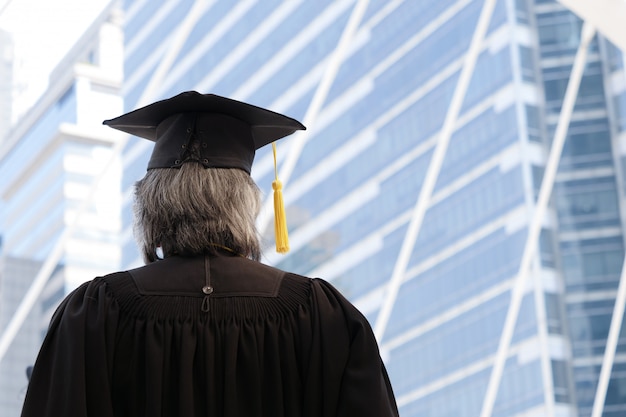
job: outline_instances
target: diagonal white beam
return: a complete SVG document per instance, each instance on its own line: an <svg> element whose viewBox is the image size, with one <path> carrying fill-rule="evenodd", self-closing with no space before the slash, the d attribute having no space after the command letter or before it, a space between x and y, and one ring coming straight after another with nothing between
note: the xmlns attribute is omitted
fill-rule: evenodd
<svg viewBox="0 0 626 417"><path fill-rule="evenodd" d="M92 201L99 184L121 153L129 137L125 136L113 145L111 156L101 171L94 179L91 184L87 195L83 200L71 222L63 231L38 273L8 324L0 339L0 363L25 320L49 279L51 274L62 256L67 242L77 228L80 219ZM172 39L170 47L151 78L139 101L140 105L149 102L155 97L169 68L180 51L187 37L204 10L208 5L207 1L196 1Z"/></svg>
<svg viewBox="0 0 626 417"><path fill-rule="evenodd" d="M601 417L603 413L608 385L609 383L618 341L622 324L626 302L626 257L622 267L618 289L613 312L606 346L593 405L591 417Z"/></svg>
<svg viewBox="0 0 626 417"><path fill-rule="evenodd" d="M535 256L543 219L546 213L567 132L581 81L586 61L589 43L595 34L595 28L586 22L582 29L581 41L575 56L570 76L549 154L535 209L529 227L528 235L526 240L518 273L511 291L511 299L495 358L486 393L484 398L480 417L490 417L492 413L516 323L533 258Z"/></svg>
<svg viewBox="0 0 626 417"><path fill-rule="evenodd" d="M369 0L359 0L355 6L338 42L337 46L330 57L327 65L303 120L304 126L314 126L315 121L325 101L352 40L367 8ZM303 149L310 136L311 129L296 133L290 144L289 152L283 164L280 168L280 179L284 186L288 182ZM256 223L258 231L265 231L271 218L271 207L273 200L270 195L265 202Z"/></svg>
<svg viewBox="0 0 626 417"><path fill-rule="evenodd" d="M412 212L412 216L390 279L387 287L382 306L374 327L376 338L381 342L385 331L412 253L440 171L457 120L481 49L496 2L495 0L485 0L474 32L449 106L431 159L417 200Z"/></svg>

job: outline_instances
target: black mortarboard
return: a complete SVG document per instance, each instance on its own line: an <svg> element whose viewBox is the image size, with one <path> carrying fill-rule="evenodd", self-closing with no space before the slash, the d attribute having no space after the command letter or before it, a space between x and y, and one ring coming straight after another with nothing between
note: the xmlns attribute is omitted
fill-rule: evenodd
<svg viewBox="0 0 626 417"><path fill-rule="evenodd" d="M278 113L249 104L212 94L203 94L193 91L188 91L168 99L159 101L110 120L105 120L103 124L139 137L154 141L155 145L148 166L148 170L156 168L178 168L186 161L187 149L193 140L197 140L200 159L193 159L206 167L227 168L238 168L250 173L256 149L305 128L301 123L296 120Z"/></svg>
<svg viewBox="0 0 626 417"><path fill-rule="evenodd" d="M190 161L198 162L208 168L239 168L250 174L256 149L289 135L296 131L306 129L301 123L294 119L275 112L242 102L211 94L203 94L193 91L188 91L168 99L159 101L109 120L105 120L103 124L130 134L153 141L155 145L147 169L162 168L178 168L184 163ZM283 253L289 250L288 235L282 193L282 186L276 170L276 148L273 143L275 170L275 179L272 185L274 192L276 247L278 252ZM199 156L189 154L192 146L196 149Z"/></svg>

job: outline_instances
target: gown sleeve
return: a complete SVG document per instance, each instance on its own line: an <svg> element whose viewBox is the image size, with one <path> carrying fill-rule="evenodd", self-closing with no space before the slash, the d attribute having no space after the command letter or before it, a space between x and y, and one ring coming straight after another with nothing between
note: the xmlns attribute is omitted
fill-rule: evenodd
<svg viewBox="0 0 626 417"><path fill-rule="evenodd" d="M22 412L22 417L50 417L54 416L75 417L93 416L100 417L113 417L111 397L111 379L115 332L118 314L117 305L106 290L106 284L99 278L82 285L65 298L54 314L32 372Z"/></svg>
<svg viewBox="0 0 626 417"><path fill-rule="evenodd" d="M398 412L396 402L388 375L379 353L378 345L370 325L364 316L330 284L323 280L315 279L313 283L313 297L318 309L316 338L321 347L319 358L313 358L314 365L321 368L320 380L324 397L322 414L326 416L349 417L347 416L398 417Z"/></svg>

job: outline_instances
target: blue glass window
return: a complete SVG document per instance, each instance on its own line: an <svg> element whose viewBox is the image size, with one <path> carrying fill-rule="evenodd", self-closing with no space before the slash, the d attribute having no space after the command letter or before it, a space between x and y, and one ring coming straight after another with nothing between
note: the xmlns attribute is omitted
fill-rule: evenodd
<svg viewBox="0 0 626 417"><path fill-rule="evenodd" d="M542 378L541 365L540 361L538 360L527 363L516 363L511 360L506 365L492 414L493 417L506 417L520 415L525 411L544 403L544 391Z"/></svg>
<svg viewBox="0 0 626 417"><path fill-rule="evenodd" d="M568 322L573 353L575 357L602 355L606 347L606 343L615 301L614 299L609 299L605 300L569 303L567 309ZM626 327L626 321L623 321L617 348L618 353L626 351L626 334L624 331Z"/></svg>
<svg viewBox="0 0 626 417"><path fill-rule="evenodd" d="M434 392L430 393L399 408L399 414L403 417L421 417L425 416L434 417L474 417L480 414L481 408L489 378L489 370L482 370L476 373L471 374L460 380L451 383ZM392 384L396 386L396 382L400 377L393 374L390 376ZM410 369L414 372L419 372L419 369Z"/></svg>
<svg viewBox="0 0 626 417"><path fill-rule="evenodd" d="M519 46L520 60L521 72L523 80L529 82L536 82L536 69L534 51L533 49L522 45Z"/></svg>
<svg viewBox="0 0 626 417"><path fill-rule="evenodd" d="M562 305L561 296L556 293L545 293L544 295L546 312L547 320L547 329L549 334L563 334L563 324Z"/></svg>
<svg viewBox="0 0 626 417"><path fill-rule="evenodd" d="M539 33L540 49L542 57L548 57L563 56L569 54L574 55L579 45L582 25L582 21L573 13L567 10L563 10L537 14L537 25ZM589 50L593 52L599 50L596 36L589 45Z"/></svg>
<svg viewBox="0 0 626 417"><path fill-rule="evenodd" d="M504 24L507 23L507 1L497 1L490 20L488 29L487 36ZM476 28L471 32L473 33Z"/></svg>
<svg viewBox="0 0 626 417"><path fill-rule="evenodd" d="M551 359L554 393L555 401L559 403L570 403L571 399L570 386L569 382L572 377L569 363L567 361Z"/></svg>
<svg viewBox="0 0 626 417"><path fill-rule="evenodd" d="M368 2L367 9L362 19L365 22L369 21L371 18L383 9L388 4L386 1L382 0L374 0Z"/></svg>
<svg viewBox="0 0 626 417"><path fill-rule="evenodd" d="M556 183L554 194L559 220L560 230L580 230L608 226L618 226L620 222L615 179L611 177L604 177Z"/></svg>
<svg viewBox="0 0 626 417"><path fill-rule="evenodd" d="M348 8L311 40L278 71L274 75L255 90L246 100L255 103L270 103L300 81L304 75L330 55L337 46L352 9ZM326 2L304 2L293 12L255 48L254 53L249 54L220 81L220 85L224 86L233 91L240 86L242 82L252 78L255 72L265 63L270 61L277 52L303 29L302 22L309 22L325 10ZM248 25L258 25L257 22L249 21ZM266 7L264 2L262 7Z"/></svg>
<svg viewBox="0 0 626 417"><path fill-rule="evenodd" d="M510 48L506 47L493 54L488 50L482 53L478 58L462 107L462 111L465 111L507 83L512 81L513 74L511 64Z"/></svg>
<svg viewBox="0 0 626 417"><path fill-rule="evenodd" d="M222 2L218 1L212 3L202 16L198 19L193 28L187 37L176 59L177 61L181 60L191 52L193 48L197 47L211 31L223 21L228 13L233 10L233 3L229 2ZM216 39L210 39L214 42L220 42ZM188 1L189 5L193 4L193 1Z"/></svg>
<svg viewBox="0 0 626 417"><path fill-rule="evenodd" d="M543 126L541 113L539 107L527 104L525 106L527 127L528 129L528 139L531 141L541 143L543 140L542 126Z"/></svg>
<svg viewBox="0 0 626 417"><path fill-rule="evenodd" d="M402 153L407 151L434 134L441 129L458 77L458 73L444 81L434 89L412 104L396 117L380 128L378 132L378 140L385 141L393 141L390 146L398 146L398 151ZM374 98L374 102L385 102L389 100L383 90L377 90L378 94Z"/></svg>
<svg viewBox="0 0 626 417"><path fill-rule="evenodd" d="M620 131L626 131L626 91L622 91L619 95L615 95L613 98L613 102L615 110L617 122L617 126Z"/></svg>
<svg viewBox="0 0 626 417"><path fill-rule="evenodd" d="M541 166L532 165L531 167L533 183L534 199L537 200L539 192L543 179L545 171L545 167Z"/></svg>
<svg viewBox="0 0 626 417"><path fill-rule="evenodd" d="M400 408L400 415L404 417L421 417L427 415L431 417L474 417L480 414L490 373L490 368L466 376L460 380L450 383L439 389L407 404ZM504 372L494 407L492 417L507 417L521 414L526 411L543 403L543 388L540 362L536 361L525 363L519 363L514 359L510 359L506 362ZM396 385L396 379L392 376L392 384ZM420 372L414 368L413 372Z"/></svg>
<svg viewBox="0 0 626 417"><path fill-rule="evenodd" d="M604 43L606 47L607 57L608 57L609 71L614 72L612 71L617 71L624 68L624 56L621 50L612 43L612 42L605 40Z"/></svg>
<svg viewBox="0 0 626 417"><path fill-rule="evenodd" d="M165 4L166 0L154 0L144 4L132 17L133 18L125 22L124 27L124 31L125 43L128 44L149 21L160 8ZM186 0L182 0L183 6L188 5L193 2ZM129 10L130 5L126 4L124 10ZM125 0L127 4L129 0Z"/></svg>
<svg viewBox="0 0 626 417"><path fill-rule="evenodd" d="M568 133L563 149L561 159L559 163L559 169L561 172L577 169L584 169L602 166L612 165L613 161L609 122L606 118L593 119L587 118L582 120L578 120L570 122ZM552 125L548 129L549 138L553 138L556 126Z"/></svg>
<svg viewBox="0 0 626 417"><path fill-rule="evenodd" d="M332 281L342 292L348 299L354 299L366 293L387 282L391 277L406 231L406 224L383 238L383 246L381 250L369 256L354 267L345 272Z"/></svg>
<svg viewBox="0 0 626 417"><path fill-rule="evenodd" d="M292 254L289 261L285 260L285 265L297 266L299 271L307 270L327 259L334 253L338 253L354 244L367 235L395 218L413 206L428 162L429 155L424 155L409 164L381 183L379 196L371 200L364 201L362 206L341 221L333 225L316 237L303 248ZM334 181L326 181L321 185L326 189L336 188L332 193L344 193L346 189L342 184L334 184ZM312 198L317 199L322 198L323 193L308 193L302 201ZM295 210L305 213L310 209L304 205ZM305 218L310 217L304 213Z"/></svg>
<svg viewBox="0 0 626 417"><path fill-rule="evenodd" d="M508 294L503 294L481 304L473 309L430 330L423 333L389 352L388 370L395 383L394 389L399 396L416 387L433 382L445 375L454 372L496 352L510 300ZM527 295L523 301L522 311L516 329L516 338L519 339L520 331L527 333L525 329L529 324L534 327L534 309L532 295ZM526 314L529 309L531 314Z"/></svg>
<svg viewBox="0 0 626 417"><path fill-rule="evenodd" d="M491 108L480 115L455 132L451 138L437 182L435 189L437 191L468 172L494 155L516 140L518 135L515 106L512 106L500 112L496 112Z"/></svg>
<svg viewBox="0 0 626 417"><path fill-rule="evenodd" d="M371 30L371 35L366 44L343 62L327 98L331 100L337 97L358 79L364 75L417 34L454 2L450 0L437 1L403 2L389 14L379 21ZM442 27L438 28L435 34L425 40L400 59L406 63L401 66L394 65L396 69L409 65L406 69L412 73L410 78L404 78L400 75L391 75L397 80L418 85L425 80L425 73L431 76L436 73L431 66L421 65L419 61L425 59L429 60L439 58L428 45L446 42L446 46L456 48L444 35L450 32L450 22L446 22ZM467 17L462 13L455 17L451 21L461 20ZM365 25L369 23L364 19ZM473 5L469 8L475 9Z"/></svg>
<svg viewBox="0 0 626 417"><path fill-rule="evenodd" d="M173 8L167 16L154 27L155 34L152 33L144 38L141 44L135 49L133 54L125 56L124 69L126 75L133 74L149 57L155 53L163 43L172 40L172 34L183 20L194 2L188 1L183 1ZM162 1L150 2L150 8L146 7L142 8L139 14L136 15L133 21L125 25L125 29L126 45L145 25L147 20L151 19L159 8L163 7Z"/></svg>
<svg viewBox="0 0 626 417"><path fill-rule="evenodd" d="M529 24L529 16L528 5L526 0L515 0L516 22L520 24Z"/></svg>
<svg viewBox="0 0 626 417"><path fill-rule="evenodd" d="M519 166L504 173L497 168L491 170L447 198L430 207L426 213L410 263L411 266L442 249L462 236L472 232L515 207L524 203L524 188L522 182L521 168Z"/></svg>
<svg viewBox="0 0 626 417"><path fill-rule="evenodd" d="M403 284L392 314L388 331L391 335L400 333L416 323L427 320L460 303L515 275L519 268L519 263L526 238L526 232L522 231L509 235L502 230L498 230L431 268L421 273L416 277Z"/></svg>
<svg viewBox="0 0 626 417"><path fill-rule="evenodd" d="M575 104L574 111L578 111L605 107L605 95L604 90L602 68L599 62L589 62L585 68L580 84ZM571 65L547 68L543 70L544 85L546 100L546 108L551 111L556 112L560 111L571 72Z"/></svg>
<svg viewBox="0 0 626 417"><path fill-rule="evenodd" d="M466 51L470 41L470 36L458 37L459 33L471 33L476 23L477 16L481 6L479 2L472 2L436 31L421 42L410 52L394 63L393 67L381 74L375 81L377 90L385 91L385 100L389 103L396 103L407 95L407 91L412 91L420 87L429 79L440 72L444 68L458 58Z"/></svg>
<svg viewBox="0 0 626 417"><path fill-rule="evenodd" d="M602 417L620 417L626 414L626 364L616 361L613 365L606 396ZM576 393L579 409L579 415L591 415L592 408L595 398L596 390L600 372L600 365L596 366L582 366L574 367L574 376L576 388Z"/></svg>
<svg viewBox="0 0 626 417"><path fill-rule="evenodd" d="M624 248L621 236L611 238L601 238L567 242L560 242L561 249L562 265L567 291L574 292L613 289L617 288L622 265Z"/></svg>
<svg viewBox="0 0 626 417"><path fill-rule="evenodd" d="M556 263L555 260L555 243L553 234L552 230L548 229L542 229L540 234L539 241L539 248L542 266L550 268L554 268Z"/></svg>
<svg viewBox="0 0 626 417"><path fill-rule="evenodd" d="M59 125L64 122L69 123L76 123L77 112L76 103L76 97L74 85L73 83L55 104L48 109L33 125L20 141L10 150L10 154L5 155L6 163L0 164L0 178L9 183L15 181L15 177L21 173L21 167L27 166L38 155L32 151L33 148L41 149L45 146L54 138L54 134L57 130Z"/></svg>

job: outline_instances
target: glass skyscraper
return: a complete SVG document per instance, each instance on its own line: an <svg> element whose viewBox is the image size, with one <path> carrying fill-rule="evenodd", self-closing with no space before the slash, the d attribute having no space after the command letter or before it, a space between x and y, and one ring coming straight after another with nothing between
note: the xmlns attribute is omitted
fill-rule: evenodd
<svg viewBox="0 0 626 417"><path fill-rule="evenodd" d="M375 327L403 417L475 417L482 409L523 254L527 251L530 224L581 34L581 20L553 0L498 0L490 17L458 116L446 121L484 4L482 0L367 1L243 1L125 0L125 108L129 109L188 90L215 93L273 109L304 121L309 130L279 142L279 174L286 175L285 195L292 248L287 255L274 255L264 213L258 225L266 240L265 261L290 271L328 279L356 303ZM623 54L601 36L593 37L547 213L541 224L538 249L533 257L494 404L492 416L590 416L624 256L624 139L626 127L626 86ZM132 184L144 174L150 146L146 141L130 140L124 151L124 267L141 264L130 230ZM619 340L603 416L626 416L626 339ZM450 141L415 239L411 227L425 179L432 173L437 142L450 127ZM260 150L252 175L268 196L274 173L269 152ZM391 305L389 320L380 312ZM389 283L399 284L396 298Z"/></svg>

